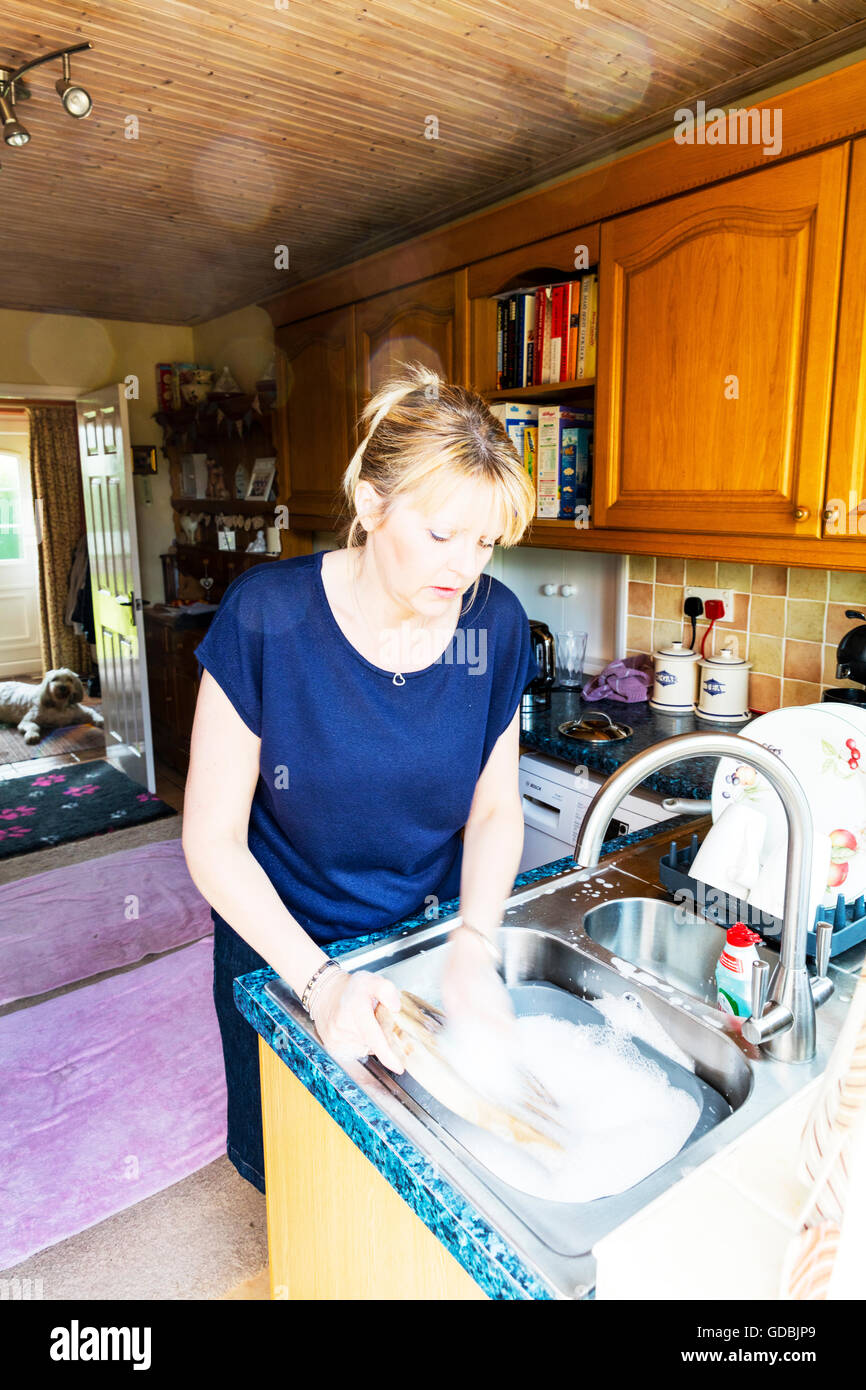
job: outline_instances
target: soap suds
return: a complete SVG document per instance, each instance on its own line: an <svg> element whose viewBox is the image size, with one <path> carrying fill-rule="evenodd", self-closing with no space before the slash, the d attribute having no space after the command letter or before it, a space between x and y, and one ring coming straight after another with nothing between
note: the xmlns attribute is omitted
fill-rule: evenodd
<svg viewBox="0 0 866 1390"><path fill-rule="evenodd" d="M505 1182L529 1195L563 1203L584 1203L628 1189L675 1156L691 1134L700 1116L700 1106L693 1096L671 1084L663 1069L645 1057L620 1029L609 1026L580 1026L544 1014L517 1019L523 1061L558 1103L563 1153L536 1147L530 1149L498 1139L478 1127L468 1127L462 1142L486 1167Z"/></svg>
<svg viewBox="0 0 866 1390"><path fill-rule="evenodd" d="M614 996L605 994L593 1001L594 1006L606 1019L613 1028L626 1035L639 1038L686 1069L695 1072L694 1060L676 1044L656 1017L635 998L626 996Z"/></svg>

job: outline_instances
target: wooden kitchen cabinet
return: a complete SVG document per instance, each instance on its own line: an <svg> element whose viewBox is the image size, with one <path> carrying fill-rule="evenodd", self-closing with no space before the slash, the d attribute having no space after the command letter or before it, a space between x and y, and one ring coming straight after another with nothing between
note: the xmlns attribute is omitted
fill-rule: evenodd
<svg viewBox="0 0 866 1390"><path fill-rule="evenodd" d="M285 445L288 458L290 523L292 530L335 530L343 506L342 477L358 442L355 425L362 406L389 375L409 360L418 360L441 372L447 380L465 382L468 365L468 307L465 270L412 284L354 305L277 328L275 335L279 358L280 398L285 397Z"/></svg>
<svg viewBox="0 0 866 1390"><path fill-rule="evenodd" d="M593 508L593 527L796 539L821 537L824 503L849 147L841 145L618 217L602 227L599 269L600 303ZM858 293L862 331L862 243Z"/></svg>
<svg viewBox="0 0 866 1390"><path fill-rule="evenodd" d="M358 410L375 393L387 376L409 361L419 361L440 373L448 381L466 385L468 369L468 316L467 271L459 270L375 296L356 305L355 314L358 375Z"/></svg>
<svg viewBox="0 0 866 1390"><path fill-rule="evenodd" d="M356 446L354 427L357 410L357 379L355 351L355 309L352 305L280 327L274 332L277 349L279 399L286 402L284 413L284 437L288 466L290 527L294 530L333 529L341 506L341 479Z"/></svg>
<svg viewBox="0 0 866 1390"><path fill-rule="evenodd" d="M260 1036L259 1043L271 1298L279 1300L390 1300L487 1301L484 1292L278 1056Z"/></svg>
<svg viewBox="0 0 866 1390"><path fill-rule="evenodd" d="M866 138L853 143L846 228L828 472L824 512L824 535L862 541L866 533Z"/></svg>

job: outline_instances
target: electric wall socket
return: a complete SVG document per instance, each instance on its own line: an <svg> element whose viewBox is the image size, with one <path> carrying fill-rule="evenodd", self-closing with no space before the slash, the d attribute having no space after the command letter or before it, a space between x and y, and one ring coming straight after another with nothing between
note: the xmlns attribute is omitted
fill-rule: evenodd
<svg viewBox="0 0 866 1390"><path fill-rule="evenodd" d="M730 621L733 613L733 591L728 589L708 588L697 586L687 586L684 591L684 598L693 597L698 597L703 601L705 611L708 600L720 600L724 603L725 611L721 621ZM706 621L705 613L699 621Z"/></svg>

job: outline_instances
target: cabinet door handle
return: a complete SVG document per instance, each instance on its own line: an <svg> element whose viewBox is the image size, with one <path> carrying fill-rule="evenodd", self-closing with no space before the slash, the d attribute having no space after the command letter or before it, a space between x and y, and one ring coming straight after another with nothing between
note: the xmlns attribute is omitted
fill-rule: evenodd
<svg viewBox="0 0 866 1390"><path fill-rule="evenodd" d="M839 509L838 505L832 505L824 508L822 512L822 519L826 522L834 521L838 517Z"/></svg>
<svg viewBox="0 0 866 1390"><path fill-rule="evenodd" d="M796 506L794 509L794 518L799 521L802 521L808 519L811 513L809 508L801 506Z"/></svg>

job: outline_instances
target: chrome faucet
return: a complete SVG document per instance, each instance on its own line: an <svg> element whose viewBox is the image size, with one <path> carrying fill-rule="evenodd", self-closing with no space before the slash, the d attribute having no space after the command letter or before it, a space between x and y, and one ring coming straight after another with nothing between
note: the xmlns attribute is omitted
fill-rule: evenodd
<svg viewBox="0 0 866 1390"><path fill-rule="evenodd" d="M670 737L635 755L607 779L595 796L582 823L574 851L575 862L581 869L597 865L607 825L623 798L646 778L677 760L703 756L727 756L761 771L778 794L784 806L788 831L787 863L780 959L767 986L768 966L763 960L754 964L752 980L752 1015L743 1021L742 1036L778 1060L792 1062L808 1062L816 1055L816 1009L830 997L835 986L827 976L832 922L818 923L816 945L816 976L809 976L806 965L807 935L811 926L810 907L813 849L813 828L809 804L801 784L784 762L762 745L736 735L706 731Z"/></svg>

